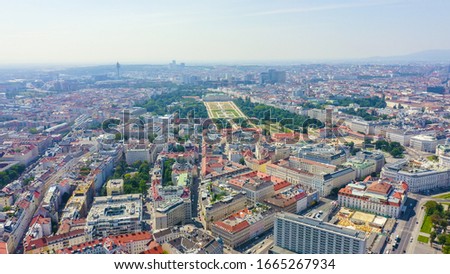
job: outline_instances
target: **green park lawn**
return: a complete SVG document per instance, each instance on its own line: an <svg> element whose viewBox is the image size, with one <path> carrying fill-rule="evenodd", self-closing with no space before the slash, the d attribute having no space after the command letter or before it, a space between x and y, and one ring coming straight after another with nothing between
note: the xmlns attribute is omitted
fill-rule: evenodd
<svg viewBox="0 0 450 274"><path fill-rule="evenodd" d="M450 193L444 193L446 194L437 195L433 196L433 198L444 199L450 199Z"/></svg>
<svg viewBox="0 0 450 274"><path fill-rule="evenodd" d="M418 237L418 241L424 243L426 243L426 245L429 241L429 237L423 236L424 235L419 235Z"/></svg>
<svg viewBox="0 0 450 274"><path fill-rule="evenodd" d="M421 227L421 232L428 233L428 234L431 233L432 226L431 217L432 216L425 216L423 223Z"/></svg>

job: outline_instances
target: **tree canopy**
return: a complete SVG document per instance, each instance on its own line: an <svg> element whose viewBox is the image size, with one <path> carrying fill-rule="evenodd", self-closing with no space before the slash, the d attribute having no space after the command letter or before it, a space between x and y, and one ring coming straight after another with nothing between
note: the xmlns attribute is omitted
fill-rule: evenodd
<svg viewBox="0 0 450 274"><path fill-rule="evenodd" d="M168 159L164 161L163 168L163 172L162 185L164 186L169 185L173 185L172 178L172 167L175 162L175 160L173 159Z"/></svg>
<svg viewBox="0 0 450 274"><path fill-rule="evenodd" d="M320 128L324 126L320 121L316 119L312 119L307 116L301 115L282 109L271 106L251 102L249 98L243 99L238 97L234 102L248 117L253 118L259 119L263 123L274 123L279 122L283 126L288 128L292 130L301 130L305 131L307 127L314 126Z"/></svg>
<svg viewBox="0 0 450 274"><path fill-rule="evenodd" d="M390 153L394 158L401 158L405 149L399 142L388 142L384 140L380 140L375 142L375 148L378 149L382 150L382 151Z"/></svg>
<svg viewBox="0 0 450 274"><path fill-rule="evenodd" d="M443 205L435 201L427 201L424 206L426 211L426 215L430 217L434 230L430 234L431 244L436 240L439 245L442 245L442 252L445 254L450 254L450 235L447 230L449 224L450 216L450 207L445 210Z"/></svg>
<svg viewBox="0 0 450 274"><path fill-rule="evenodd" d="M202 89L197 87L186 87L180 86L175 89L169 92L152 96L148 101L142 104L138 104L137 106L144 107L149 112L154 113L158 115L162 115L170 113L178 113L180 118L207 118L208 116L206 108L202 101L197 101L191 98L183 98L183 96L197 96L201 97L207 92Z"/></svg>
<svg viewBox="0 0 450 274"><path fill-rule="evenodd" d="M21 164L17 164L4 171L0 172L0 188L1 188L19 178L19 177L23 172L25 170L25 166Z"/></svg>

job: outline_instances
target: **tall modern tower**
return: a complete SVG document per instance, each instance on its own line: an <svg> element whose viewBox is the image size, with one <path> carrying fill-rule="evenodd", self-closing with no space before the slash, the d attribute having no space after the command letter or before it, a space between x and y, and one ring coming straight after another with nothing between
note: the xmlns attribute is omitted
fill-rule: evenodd
<svg viewBox="0 0 450 274"><path fill-rule="evenodd" d="M116 63L117 75L117 79L121 78L120 77L120 66L119 62Z"/></svg>

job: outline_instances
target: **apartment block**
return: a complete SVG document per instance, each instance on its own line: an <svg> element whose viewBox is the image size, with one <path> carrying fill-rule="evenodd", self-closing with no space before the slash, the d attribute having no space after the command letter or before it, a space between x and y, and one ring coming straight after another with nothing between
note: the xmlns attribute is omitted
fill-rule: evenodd
<svg viewBox="0 0 450 274"><path fill-rule="evenodd" d="M288 213L277 213L275 217L274 232L274 246L286 249L292 252L302 254L364 254L366 251L366 233L345 228L311 218Z"/></svg>
<svg viewBox="0 0 450 274"><path fill-rule="evenodd" d="M94 236L106 237L110 235L118 235L120 234L140 232L142 228L142 196L139 194L128 194L126 195L98 197L95 198L91 209L87 217L86 227L85 229L87 234Z"/></svg>

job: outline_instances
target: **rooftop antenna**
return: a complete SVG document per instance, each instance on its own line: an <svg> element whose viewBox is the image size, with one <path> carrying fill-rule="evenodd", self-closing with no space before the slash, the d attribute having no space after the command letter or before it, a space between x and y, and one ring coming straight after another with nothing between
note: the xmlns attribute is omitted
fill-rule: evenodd
<svg viewBox="0 0 450 274"><path fill-rule="evenodd" d="M116 63L117 75L117 79L121 78L120 77L120 66L119 62Z"/></svg>

